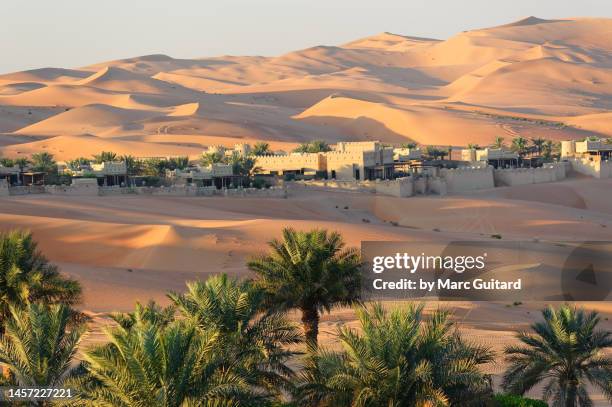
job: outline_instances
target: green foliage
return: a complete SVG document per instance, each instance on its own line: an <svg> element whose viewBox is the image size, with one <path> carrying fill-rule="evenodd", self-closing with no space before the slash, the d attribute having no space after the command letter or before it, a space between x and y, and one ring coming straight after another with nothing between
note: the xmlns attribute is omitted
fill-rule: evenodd
<svg viewBox="0 0 612 407"><path fill-rule="evenodd" d="M252 152L252 154L256 156L267 155L272 154L272 151L269 144L264 142L259 142L254 145Z"/></svg>
<svg viewBox="0 0 612 407"><path fill-rule="evenodd" d="M331 147L327 142L320 140L314 140L306 143L303 143L294 150L294 152L303 153L313 153L326 152L331 151Z"/></svg>
<svg viewBox="0 0 612 407"><path fill-rule="evenodd" d="M491 378L480 371L481 365L493 361L493 354L489 349L469 344L462 339L444 311L437 310L428 318L424 317L422 305L387 312L380 303L368 308L362 307L357 310L361 330L344 327L339 329L337 335L343 349L341 353L320 349L308 358L298 389L297 395L301 405L308 406L316 405L333 407L368 406L481 406L491 397Z"/></svg>
<svg viewBox="0 0 612 407"><path fill-rule="evenodd" d="M524 138L520 136L518 137L513 138L512 143L512 150L516 152L521 156L525 154L527 146L527 139Z"/></svg>
<svg viewBox="0 0 612 407"><path fill-rule="evenodd" d="M71 363L77 351L77 347L85 331L85 325L75 322L73 311L65 305L29 304L22 309L11 306L9 318L5 325L5 333L0 339L0 363L7 367L10 374L0 378L0 382L3 386L34 387L63 387L66 378L75 372Z"/></svg>
<svg viewBox="0 0 612 407"><path fill-rule="evenodd" d="M5 321L11 313L10 307L25 307L29 302L40 301L51 303L75 304L80 298L81 288L77 281L61 276L56 266L52 265L39 251L30 233L17 231L0 234L0 321Z"/></svg>
<svg viewBox="0 0 612 407"><path fill-rule="evenodd" d="M504 147L504 137L498 136L495 139L494 145L493 146L498 149L500 149Z"/></svg>
<svg viewBox="0 0 612 407"><path fill-rule="evenodd" d="M155 322L137 313L133 325L128 328L121 326L105 330L109 343L95 346L84 352L84 361L80 367L80 374L67 383L78 392L79 398L74 404L126 407L139 406L249 406L261 405L262 396L253 392L246 378L230 366L233 355L221 354L215 350L219 344L218 333L213 330L202 331L186 321L174 321L166 325Z"/></svg>
<svg viewBox="0 0 612 407"><path fill-rule="evenodd" d="M201 158L200 161L203 166L209 166L213 164L222 163L224 163L225 159L225 158L224 154L217 152L213 152L215 153L204 153Z"/></svg>
<svg viewBox="0 0 612 407"><path fill-rule="evenodd" d="M120 161L120 160L116 153L113 152L103 151L99 154L93 155L94 162L97 164L101 164L105 162L113 162Z"/></svg>
<svg viewBox="0 0 612 407"><path fill-rule="evenodd" d="M430 159L431 159L435 160L444 158L444 157L450 153L446 150L442 149L432 146L427 146L425 150L425 156L426 156Z"/></svg>
<svg viewBox="0 0 612 407"><path fill-rule="evenodd" d="M522 395L541 382L544 384L543 399L552 401L553 406L591 406L587 383L598 389L612 402L612 358L605 355L605 351L612 346L612 335L610 331L597 329L600 319L596 312L587 313L565 305L557 309L550 307L541 312L545 320L531 325L534 334L521 332L516 336L523 345L517 346L510 346L505 349L506 359L509 365L502 382L503 388L510 393Z"/></svg>
<svg viewBox="0 0 612 407"><path fill-rule="evenodd" d="M45 152L38 153L32 154L31 159L33 170L42 172L51 173L57 173L57 165L52 154Z"/></svg>
<svg viewBox="0 0 612 407"><path fill-rule="evenodd" d="M0 166L7 167L12 167L15 165L15 161L11 159L7 158L0 158Z"/></svg>
<svg viewBox="0 0 612 407"><path fill-rule="evenodd" d="M496 394L494 397L495 407L548 407L547 403L540 400L536 400L522 397L517 395L507 394Z"/></svg>
<svg viewBox="0 0 612 407"><path fill-rule="evenodd" d="M214 330L218 336L217 352L228 355L240 355L234 362L240 364L242 371L250 385L264 393L279 397L281 389L287 389L294 374L287 364L289 360L295 353L286 348L302 342L302 337L295 325L289 322L283 314L273 310L264 310L264 292L249 281L239 281L224 274L209 278L205 282L199 281L188 283L186 293L182 295L171 293L169 297L180 313L182 317L191 322L201 331Z"/></svg>
<svg viewBox="0 0 612 407"><path fill-rule="evenodd" d="M413 142L407 142L409 143L404 143L400 145L401 148L414 149L417 147L417 143Z"/></svg>
<svg viewBox="0 0 612 407"><path fill-rule="evenodd" d="M361 281L361 261L358 249L345 249L345 244L340 234L323 230L313 230L305 233L287 227L283 232L283 240L274 239L269 244L271 249L269 254L255 258L248 263L248 267L259 276L257 284L264 289L268 297L268 304L279 309L298 308L302 313L302 321L307 341L314 347L317 342L319 317L320 312L327 311L338 305L349 305L358 301Z"/></svg>
<svg viewBox="0 0 612 407"><path fill-rule="evenodd" d="M84 157L80 157L73 160L68 161L67 164L68 168L69 168L74 171L77 171L81 170L84 166L88 166L90 164L90 160Z"/></svg>

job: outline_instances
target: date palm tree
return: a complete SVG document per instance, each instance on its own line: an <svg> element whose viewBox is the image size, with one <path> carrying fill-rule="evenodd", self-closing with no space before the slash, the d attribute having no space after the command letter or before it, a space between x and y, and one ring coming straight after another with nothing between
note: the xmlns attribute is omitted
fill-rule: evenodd
<svg viewBox="0 0 612 407"><path fill-rule="evenodd" d="M4 321L11 315L10 306L21 307L26 305L30 302L41 301L49 303L63 303L69 305L80 301L81 288L77 281L61 276L56 266L50 264L46 258L37 250L37 246L30 233L21 231L13 231L5 233L0 233L0 332L2 331Z"/></svg>
<svg viewBox="0 0 612 407"><path fill-rule="evenodd" d="M253 155L258 156L273 154L269 144L264 142L259 142L254 145L252 152Z"/></svg>
<svg viewBox="0 0 612 407"><path fill-rule="evenodd" d="M295 373L288 367L287 361L296 354L286 347L301 343L302 337L294 324L289 322L283 314L273 311L263 311L264 292L248 281L239 281L224 274L205 280L187 283L187 292L183 294L172 293L168 295L182 316L203 330L214 329L219 332L219 352L230 355L236 355L233 363L249 375L249 381L252 385L278 397L280 389L289 387L289 380Z"/></svg>
<svg viewBox="0 0 612 407"><path fill-rule="evenodd" d="M527 140L520 136L519 137L515 137L512 141L512 146L513 150L517 152L522 157L525 153L527 145Z"/></svg>
<svg viewBox="0 0 612 407"><path fill-rule="evenodd" d="M20 182L22 186L24 183L23 175L24 169L31 163L28 159L24 157L20 157L15 160L15 165L19 166L20 174Z"/></svg>
<svg viewBox="0 0 612 407"><path fill-rule="evenodd" d="M459 336L446 311L437 310L429 317L423 316L423 305L411 305L406 309L398 309L388 312L378 303L368 308L362 307L356 311L362 330L343 327L338 330L337 336L343 348L342 352L332 352L321 349L308 358L298 388L297 397L300 405L325 407L378 406L482 406L491 396L491 378L480 370L483 364L492 362L494 356L489 349L467 343Z"/></svg>
<svg viewBox="0 0 612 407"><path fill-rule="evenodd" d="M320 312L329 311L336 306L353 304L358 301L361 281L361 261L359 251L352 248L346 249L345 244L340 234L317 229L306 232L297 231L291 228L284 228L282 240L273 239L269 244L271 249L269 253L249 261L248 267L259 276L257 284L265 290L268 296L268 303L280 309L300 309L306 339L310 346L316 347L317 342Z"/></svg>
<svg viewBox="0 0 612 407"><path fill-rule="evenodd" d="M533 334L522 332L516 336L523 345L506 347L506 358L510 365L504 376L502 385L506 391L522 395L539 383L544 382L543 396L545 400L551 400L554 407L584 407L593 405L587 390L587 383L602 391L608 401L612 403L612 358L603 354L605 350L612 347L612 331L596 329L600 319L596 312L587 313L564 304L558 310L550 307L541 312L545 320L532 324Z"/></svg>
<svg viewBox="0 0 612 407"><path fill-rule="evenodd" d="M67 306L62 304L49 305L38 303L34 303L22 308L10 307L10 315L5 325L5 331L0 340L0 364L9 371L0 380L4 386L9 385L28 388L37 387L64 387L65 380L72 375L75 369L71 365L81 339L86 329L84 323L74 323L74 311Z"/></svg>
<svg viewBox="0 0 612 407"><path fill-rule="evenodd" d="M120 160L116 153L108 151L102 151L101 153L93 155L94 162L98 164L101 164L105 162L112 162Z"/></svg>
<svg viewBox="0 0 612 407"><path fill-rule="evenodd" d="M500 149L504 146L504 137L498 136L495 139L494 145L493 145L495 148Z"/></svg>
<svg viewBox="0 0 612 407"><path fill-rule="evenodd" d="M84 361L79 368L81 374L73 376L67 384L77 392L78 398L72 402L76 405L90 405L114 407L158 406L260 406L265 397L254 392L245 377L238 370L227 367L227 360L233 360L233 355L219 353L219 331L212 329L202 331L188 321L177 320L165 325L159 320L150 320L151 314L135 312L133 322L128 328L121 326L106 329L108 344L94 346L84 352Z"/></svg>

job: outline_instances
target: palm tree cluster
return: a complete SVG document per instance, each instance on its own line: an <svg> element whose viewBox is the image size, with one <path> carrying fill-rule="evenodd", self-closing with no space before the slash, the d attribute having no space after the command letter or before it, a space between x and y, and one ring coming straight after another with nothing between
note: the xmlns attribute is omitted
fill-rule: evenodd
<svg viewBox="0 0 612 407"><path fill-rule="evenodd" d="M326 142L322 140L314 140L309 142L303 143L293 150L294 152L299 153L313 153L326 152L331 151L331 146Z"/></svg>
<svg viewBox="0 0 612 407"><path fill-rule="evenodd" d="M464 340L446 310L436 310L426 313L422 304L391 308L379 303L363 304L359 297L361 259L358 251L346 247L341 235L323 230L299 231L285 228L282 239L270 241L270 251L247 263L257 276L252 280L239 280L223 274L188 283L184 293L168 293L169 306L137 303L133 312L109 314L113 323L104 328L107 342L79 348L87 329L88 319L70 307L79 299L80 289L75 281L63 277L38 251L30 233L12 232L0 235L0 346L1 386L24 387L60 387L72 389L72 397L61 404L80 406L348 406L495 406L496 400L527 400L519 397L543 382L543 398L560 407L592 405L588 391L595 386L612 402L612 360L604 352L612 346L612 333L598 329L599 316L567 306L543 311L544 320L531 326L534 332L517 334L522 345L505 349L508 366L501 385L508 395L493 395L491 378L482 368L496 357L489 349ZM359 328L341 327L334 333L342 349L333 351L317 344L320 314L340 305L355 305ZM287 317L287 311L294 309L302 313L303 331Z"/></svg>

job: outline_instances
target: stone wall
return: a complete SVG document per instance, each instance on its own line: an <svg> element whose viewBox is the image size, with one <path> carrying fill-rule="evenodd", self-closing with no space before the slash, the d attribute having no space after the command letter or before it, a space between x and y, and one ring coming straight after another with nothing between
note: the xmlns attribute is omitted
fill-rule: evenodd
<svg viewBox="0 0 612 407"><path fill-rule="evenodd" d="M377 194L391 195L397 197L409 197L414 195L414 182L413 177L405 177L392 180L380 180L375 183L375 190Z"/></svg>
<svg viewBox="0 0 612 407"><path fill-rule="evenodd" d="M475 190L493 188L495 186L492 167L480 168L471 168L443 169L440 170L440 177L446 182L446 190L449 194L466 192Z"/></svg>
<svg viewBox="0 0 612 407"><path fill-rule="evenodd" d="M9 196L9 189L7 180L3 179L0 179L0 197L5 196Z"/></svg>
<svg viewBox="0 0 612 407"><path fill-rule="evenodd" d="M310 180L308 181L302 181L293 183L293 185L324 190L327 189L334 189L351 191L362 192L376 192L376 185L374 181L338 180Z"/></svg>
<svg viewBox="0 0 612 407"><path fill-rule="evenodd" d="M61 185L51 185L45 186L45 192L56 195L86 196L95 196L99 194L99 189L97 179L89 178L77 178L72 180L72 184L67 186Z"/></svg>
<svg viewBox="0 0 612 407"><path fill-rule="evenodd" d="M542 167L536 168L497 169L494 172L495 186L509 186L533 184L553 182L559 181L566 178L566 166L562 163L557 164L548 164Z"/></svg>
<svg viewBox="0 0 612 407"><path fill-rule="evenodd" d="M569 157L567 159L571 166L572 170L579 173L597 178L612 178L612 161L602 161L596 158L588 157L581 158L577 157Z"/></svg>

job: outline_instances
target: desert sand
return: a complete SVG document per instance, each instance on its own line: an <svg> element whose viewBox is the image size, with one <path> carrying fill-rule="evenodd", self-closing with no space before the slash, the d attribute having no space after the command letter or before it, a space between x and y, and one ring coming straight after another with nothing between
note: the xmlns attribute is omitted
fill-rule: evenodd
<svg viewBox="0 0 612 407"><path fill-rule="evenodd" d="M327 191L293 186L287 199L263 198L115 196L97 197L73 197L42 195L18 196L0 199L0 231L18 228L31 230L42 251L66 273L78 279L84 287L84 298L79 307L94 318L93 328L85 344L104 340L100 329L110 321L105 316L108 311L130 311L136 301L145 302L152 299L167 305L166 291L183 291L185 281L204 279L213 274L224 273L240 277L252 277L245 265L248 258L266 250L266 242L280 235L282 228L290 225L298 229L325 228L341 232L350 246L357 246L365 240L444 242L456 240L488 240L496 233L509 240L541 241L610 240L612 227L612 180L572 178L558 183L499 188L458 196L397 198L351 192ZM514 334L539 318L539 311L545 304L527 302L518 306L502 302L453 302L449 303L430 303L427 307L446 307L453 310L464 334L472 340L488 345L497 351L514 342ZM336 346L333 333L340 324L356 325L352 309L339 309L323 316L321 328L322 342L328 346ZM612 302L579 304L601 312L604 326L612 330ZM488 368L498 379L505 366L501 360Z"/></svg>
<svg viewBox="0 0 612 407"><path fill-rule="evenodd" d="M137 156L200 155L205 146L265 141L274 149L290 151L297 143L319 138L331 143L342 140L379 140L390 143L414 141L421 144L461 146L471 143L486 145L499 136L561 140L591 136L612 137L612 18L547 20L531 17L503 26L465 31L445 40L383 33L336 46L318 46L275 57L229 56L214 58L178 59L163 55L149 55L71 69L49 68L0 75L0 156L16 157L46 151L63 160L109 151ZM182 291L185 282L220 272L242 277L251 276L244 264L249 257L266 249L266 243L289 225L299 229L328 228L341 232L352 247L365 240L404 240L437 242L468 239L490 239L495 234L511 240L612 240L612 180L569 178L563 182L486 190L457 196L397 198L347 192L292 189L288 199L261 198L108 196L104 197L69 197L42 195L0 198L0 230L31 229L42 250L64 272L78 279L85 289L81 308L95 319L86 343L102 340L101 326L108 324L107 311L131 311L135 301L167 303L167 290ZM429 303L452 308L464 334L499 351L514 341L513 334L538 319L542 303L511 304L488 302ZM334 347L333 331L340 324L355 325L354 311L342 308L322 317L322 343ZM610 329L611 303L582 303L584 307L601 310L605 327ZM504 364L489 366L498 379Z"/></svg>
<svg viewBox="0 0 612 407"><path fill-rule="evenodd" d="M379 139L394 143L413 141L423 144L462 146L470 142L485 145L500 135L508 139L518 135L529 138L542 137L556 140L594 136L612 136L612 45L612 19L598 18L547 20L530 17L510 24L461 32L445 41L384 33L334 46L317 46L275 57L231 56L213 58L177 59L161 54L100 63L75 69L45 68L0 75L0 154L7 156L26 155L44 150L63 160L109 150L141 156L181 155L198 156L204 146L215 144L232 145L236 142L266 140L276 149L288 149L296 143L318 138L330 141Z"/></svg>

